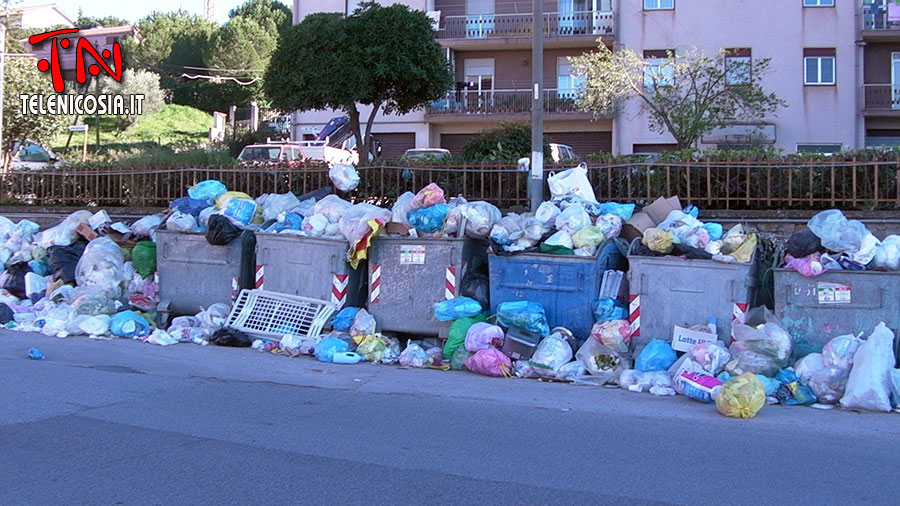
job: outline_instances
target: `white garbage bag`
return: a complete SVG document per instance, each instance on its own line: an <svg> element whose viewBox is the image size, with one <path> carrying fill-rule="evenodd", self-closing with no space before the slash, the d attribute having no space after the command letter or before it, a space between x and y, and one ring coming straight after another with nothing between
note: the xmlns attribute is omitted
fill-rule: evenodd
<svg viewBox="0 0 900 506"><path fill-rule="evenodd" d="M890 376L895 360L893 349L894 334L882 321L875 329L866 342L860 345L854 357L853 364L844 394L840 401L842 408L887 412L891 410L890 396L891 384Z"/></svg>

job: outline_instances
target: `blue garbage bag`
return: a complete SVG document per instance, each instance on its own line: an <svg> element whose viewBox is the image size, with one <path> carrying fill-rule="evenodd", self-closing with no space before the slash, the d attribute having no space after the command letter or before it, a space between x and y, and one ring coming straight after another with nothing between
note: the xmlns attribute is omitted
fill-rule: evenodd
<svg viewBox="0 0 900 506"><path fill-rule="evenodd" d="M330 337L323 340L315 346L314 353L317 359L323 362L333 362L334 356L337 353L341 353L349 351L349 344L341 339Z"/></svg>
<svg viewBox="0 0 900 506"><path fill-rule="evenodd" d="M52 268L50 264L49 257L45 257L41 259L29 261L28 265L34 273L40 276L46 276L52 273Z"/></svg>
<svg viewBox="0 0 900 506"><path fill-rule="evenodd" d="M217 197L218 197L227 191L226 186L221 182L217 180L205 180L195 185L188 190L189 197L195 199L205 201L209 205L213 205Z"/></svg>
<svg viewBox="0 0 900 506"><path fill-rule="evenodd" d="M688 204L688 205L684 207L683 212L693 217L694 218L698 218L699 214L699 208L692 204Z"/></svg>
<svg viewBox="0 0 900 506"><path fill-rule="evenodd" d="M464 318L473 317L481 313L483 310L481 303L469 297L456 297L456 298L448 300L435 304L434 311L435 317L440 321L449 321Z"/></svg>
<svg viewBox="0 0 900 506"><path fill-rule="evenodd" d="M549 336L549 325L546 318L544 307L539 302L526 301L502 302L497 309L497 317L499 324L507 328L514 327L518 327L533 332L538 333L543 337Z"/></svg>
<svg viewBox="0 0 900 506"><path fill-rule="evenodd" d="M169 205L169 209L176 209L185 214L189 214L197 218L203 210L210 206L205 200L196 199L189 197L183 197L172 201Z"/></svg>
<svg viewBox="0 0 900 506"><path fill-rule="evenodd" d="M614 298L606 297L595 301L592 306L593 312L597 323L613 320L627 319L628 315L628 309L625 304Z"/></svg>
<svg viewBox="0 0 900 506"><path fill-rule="evenodd" d="M437 204L429 207L419 209L409 212L408 219L411 225L419 231L425 233L432 233L439 232L443 227L443 223L446 216L452 207L446 204Z"/></svg>
<svg viewBox="0 0 900 506"><path fill-rule="evenodd" d="M150 334L150 325L144 318L132 311L128 310L119 313L113 316L110 321L109 327L112 334L118 337L128 338L141 337L146 336Z"/></svg>
<svg viewBox="0 0 900 506"><path fill-rule="evenodd" d="M623 221L627 221L632 217L635 208L635 204L622 204L614 202L608 202L600 204L600 214L612 214L620 217Z"/></svg>
<svg viewBox="0 0 900 506"><path fill-rule="evenodd" d="M705 223L703 226L708 233L711 241L715 241L721 239L724 233L723 226L718 223Z"/></svg>
<svg viewBox="0 0 900 506"><path fill-rule="evenodd" d="M332 329L343 332L349 332L355 318L360 309L353 307L348 307L343 309L332 317L331 323Z"/></svg>
<svg viewBox="0 0 900 506"><path fill-rule="evenodd" d="M223 214L245 225L249 224L253 219L256 213L258 205L254 200L236 198L232 198L227 201Z"/></svg>
<svg viewBox="0 0 900 506"><path fill-rule="evenodd" d="M665 371L677 360L677 354L667 341L652 339L645 347L637 358L635 364L635 369L642 372Z"/></svg>
<svg viewBox="0 0 900 506"><path fill-rule="evenodd" d="M288 213L284 215L284 220L276 222L269 227L268 232L273 232L277 233L286 230L302 230L302 225L303 217L294 213Z"/></svg>

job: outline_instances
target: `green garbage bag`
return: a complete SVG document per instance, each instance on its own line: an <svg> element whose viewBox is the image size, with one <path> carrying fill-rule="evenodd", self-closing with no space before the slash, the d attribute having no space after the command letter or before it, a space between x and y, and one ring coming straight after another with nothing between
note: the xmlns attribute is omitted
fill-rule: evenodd
<svg viewBox="0 0 900 506"><path fill-rule="evenodd" d="M465 361L474 354L466 350L464 346L459 346L455 351L451 359L450 366L452 370L465 370Z"/></svg>
<svg viewBox="0 0 900 506"><path fill-rule="evenodd" d="M471 317L461 318L453 321L449 330L449 335L444 347L444 357L453 357L454 351L459 347L464 345L466 335L469 329L474 323L487 321L486 317L482 314Z"/></svg>
<svg viewBox="0 0 900 506"><path fill-rule="evenodd" d="M137 243L132 252L132 258L134 269L144 278L156 272L156 246L155 242L149 241L145 241Z"/></svg>

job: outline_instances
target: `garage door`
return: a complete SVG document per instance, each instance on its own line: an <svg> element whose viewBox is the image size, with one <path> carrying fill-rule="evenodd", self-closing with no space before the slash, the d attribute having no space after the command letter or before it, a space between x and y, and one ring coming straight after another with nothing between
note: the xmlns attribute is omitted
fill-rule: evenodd
<svg viewBox="0 0 900 506"><path fill-rule="evenodd" d="M382 158L391 159L396 159L403 155L406 150L415 148L415 133L377 133L373 136L381 142L382 150L381 154Z"/></svg>
<svg viewBox="0 0 900 506"><path fill-rule="evenodd" d="M550 142L568 145L573 148L578 158L583 158L589 154L598 153L607 153L612 151L612 132L564 132L562 133L547 133L546 136Z"/></svg>
<svg viewBox="0 0 900 506"><path fill-rule="evenodd" d="M441 134L440 139L440 147L449 150L453 156L462 155L462 148L468 140L472 138L475 134Z"/></svg>

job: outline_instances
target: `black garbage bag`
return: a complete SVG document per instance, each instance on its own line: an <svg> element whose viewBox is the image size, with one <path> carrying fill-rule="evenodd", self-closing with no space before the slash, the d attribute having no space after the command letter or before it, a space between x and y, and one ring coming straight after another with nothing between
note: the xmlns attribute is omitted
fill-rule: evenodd
<svg viewBox="0 0 900 506"><path fill-rule="evenodd" d="M0 325L4 325L14 319L14 313L12 309L8 305L4 303L0 303Z"/></svg>
<svg viewBox="0 0 900 506"><path fill-rule="evenodd" d="M811 230L806 229L792 233L786 244L786 252L795 258L804 258L814 253L824 251L820 238L815 235Z"/></svg>
<svg viewBox="0 0 900 506"><path fill-rule="evenodd" d="M243 332L229 328L223 328L216 331L209 340L210 343L218 346L239 347L252 347L252 339Z"/></svg>
<svg viewBox="0 0 900 506"><path fill-rule="evenodd" d="M61 280L65 283L70 284L75 283L75 275L77 265L87 245L86 241L77 241L69 246L52 246L47 250L52 271L56 280Z"/></svg>
<svg viewBox="0 0 900 506"><path fill-rule="evenodd" d="M25 275L33 270L28 265L25 261L9 266L3 276L3 287L13 295L21 299L26 298Z"/></svg>
<svg viewBox="0 0 900 506"><path fill-rule="evenodd" d="M208 219L206 238L209 244L221 246L227 245L242 234L242 230L233 224L227 217L220 215L213 215Z"/></svg>

